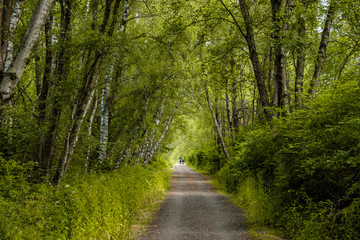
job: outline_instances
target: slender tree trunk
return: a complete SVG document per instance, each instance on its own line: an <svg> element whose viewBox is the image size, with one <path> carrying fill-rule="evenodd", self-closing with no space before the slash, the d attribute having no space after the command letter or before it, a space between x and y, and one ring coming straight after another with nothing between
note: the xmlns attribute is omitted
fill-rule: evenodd
<svg viewBox="0 0 360 240"><path fill-rule="evenodd" d="M317 56L315 63L315 67L313 76L311 81L310 83L309 94L313 99L316 95L317 89L319 85L320 79L321 74L324 63L326 56L326 52L327 46L329 42L331 28L333 20L335 13L335 1L332 0L330 3L323 31Z"/></svg>
<svg viewBox="0 0 360 240"><path fill-rule="evenodd" d="M223 136L222 127L221 117L219 111L219 102L217 97L215 97L213 107L214 105L214 110L215 118L218 124L219 128L219 130L222 136ZM214 129L215 129L214 133L214 137L216 140L216 146L221 146L221 140L218 136L216 131L216 127L214 124ZM218 150L219 155L220 155L222 150L219 147Z"/></svg>
<svg viewBox="0 0 360 240"><path fill-rule="evenodd" d="M80 89L79 94L77 98L77 104L75 104L72 110L73 114L71 121L71 126L66 136L62 155L60 159L58 167L56 173L54 177L54 182L59 185L62 179L65 175L67 171L73 155L76 145L78 141L80 129L84 119L88 111L95 92L95 86L97 83L100 71L101 63L95 64L95 68L89 76L89 79L86 79L86 84ZM96 62L102 62L101 60Z"/></svg>
<svg viewBox="0 0 360 240"><path fill-rule="evenodd" d="M112 96L110 96L112 83L113 79L114 63L112 63L110 67L109 74L104 83L103 94L101 118L100 144L99 159L99 165L107 158L107 149L109 132L110 116L110 111L112 103ZM108 35L111 36L113 32L118 19L118 13L120 6L121 0L116 0L114 5L112 19L111 24L108 31ZM127 1L124 1L124 8L121 16L121 20L120 25L121 23L120 31L125 31L126 20L123 23L122 19L127 19L128 9L125 5Z"/></svg>
<svg viewBox="0 0 360 240"><path fill-rule="evenodd" d="M136 120L133 128L132 133L126 144L124 149L117 159L117 160L114 166L114 169L118 169L125 158L129 152L131 145L133 141L136 137L143 122L146 115L148 105L152 96L155 94L156 90L150 94L150 96L145 97L145 101L144 106L141 113L137 120ZM142 135L144 135L145 136L147 132L145 130Z"/></svg>
<svg viewBox="0 0 360 240"><path fill-rule="evenodd" d="M101 117L100 136L100 140L99 161L100 166L107 157L107 149L109 130L109 116L110 112L109 99L112 81L112 75L113 73L112 66L110 70L108 76L106 76L102 93L101 110Z"/></svg>
<svg viewBox="0 0 360 240"><path fill-rule="evenodd" d="M179 101L175 106L170 115L167 121L164 129L161 135L158 140L147 154L145 160L144 159L143 165L144 165L148 164L151 159L156 151L157 151L163 140L166 135L167 132L172 122L173 118L175 114L175 112L178 107L180 103Z"/></svg>
<svg viewBox="0 0 360 240"><path fill-rule="evenodd" d="M6 54L7 42L9 39L10 35L8 31L9 31L9 25L11 17L12 10L13 0L0 0L0 75L3 76L4 70L4 63L6 58Z"/></svg>
<svg viewBox="0 0 360 240"><path fill-rule="evenodd" d="M90 161L91 147L90 139L92 134L93 120L94 120L98 104L98 96L95 92L95 98L92 105L90 112L90 115L88 121L88 127L87 132L89 140L89 143L87 148L85 164L84 163L85 172L89 171L88 170L89 165Z"/></svg>
<svg viewBox="0 0 360 240"><path fill-rule="evenodd" d="M6 72L9 66L13 60L14 48L14 42L15 34L18 24L19 21L22 14L22 10L23 10L22 6L25 0L18 0L16 3L15 8L11 16L10 22L9 25L9 38L7 42L6 55L6 59L4 65L4 71Z"/></svg>
<svg viewBox="0 0 360 240"><path fill-rule="evenodd" d="M286 57L285 46L283 46L282 49L283 57L282 62L283 66L284 66L282 70L283 77L284 83L283 81L284 89L284 93L285 105L287 113L290 114L291 112L291 94L289 80L289 75L287 72L286 68L287 62ZM288 0L286 1L285 12L285 20L283 21L282 28L284 32L284 34L286 34L288 30L288 23L291 16L292 11L295 6L295 4L294 0Z"/></svg>
<svg viewBox="0 0 360 240"><path fill-rule="evenodd" d="M270 95L271 96L272 96L271 93L273 92L272 89L273 71L274 67L273 60L273 56L272 58L273 52L273 47L271 46L269 50L269 65L270 65L269 67L267 80L268 92ZM274 101L274 97L272 97L273 101L272 104L275 105Z"/></svg>
<svg viewBox="0 0 360 240"><path fill-rule="evenodd" d="M36 8L26 30L20 46L20 49L4 75L2 77L0 84L0 105L2 105L6 102L10 100L19 81L25 69L28 64L28 59L30 56L31 51L35 43L39 37L48 15L52 7L54 0L39 0Z"/></svg>
<svg viewBox="0 0 360 240"><path fill-rule="evenodd" d="M292 8L294 4L292 0L287 0L285 12L285 17L282 17L282 10L283 0L271 0L272 10L272 18L274 29L272 36L274 43L274 52L275 56L274 61L274 99L274 106L280 108L287 107L289 110L290 102L290 92L288 87L288 83L286 67L286 61L285 50L283 41L284 35L288 28L287 23Z"/></svg>
<svg viewBox="0 0 360 240"><path fill-rule="evenodd" d="M38 92L37 96L38 100L38 125L41 130L43 130L45 126L46 116L46 111L48 94L50 86L50 78L52 70L51 65L53 60L52 45L51 40L52 36L51 32L52 28L52 15L47 20L45 24L45 43L46 47L45 60L44 73L42 79L42 84L39 80ZM45 139L50 142L52 142L50 138L41 132L37 140L37 144L34 151L33 158L33 162L39 162L39 177L45 177L46 182L49 178L49 174L52 160L51 157L54 149L46 143L45 144ZM51 134L56 135L52 131ZM50 126L54 126L50 124ZM46 133L49 134L49 132Z"/></svg>
<svg viewBox="0 0 360 240"><path fill-rule="evenodd" d="M5 59L6 59L8 42L11 36L10 32L10 22L13 15L12 15L17 9L15 8L14 12L13 9L13 5L14 1L12 0L5 0L4 3L4 5L2 9L3 13L2 14L2 28L1 28L3 39L2 37L1 48L2 46L1 53L2 51L1 59L1 63L4 63ZM3 67L3 64L0 66Z"/></svg>
<svg viewBox="0 0 360 240"><path fill-rule="evenodd" d="M226 148L225 143L221 134L221 130L214 112L213 108L211 104L210 98L207 86L207 83L205 86L205 91L209 108L211 113L217 134L219 140L224 154L227 159L229 159L230 158Z"/></svg>
<svg viewBox="0 0 360 240"><path fill-rule="evenodd" d="M233 132L236 133L238 132L240 124L239 109L238 110L237 95L237 81L235 77L233 77L232 90L232 112ZM240 77L240 82L241 80L241 75Z"/></svg>
<svg viewBox="0 0 360 240"><path fill-rule="evenodd" d="M284 106L284 81L285 73L284 75L285 70L284 57L284 50L282 45L281 28L281 21L283 20L280 15L282 4L282 0L271 0L272 12L272 18L274 30L272 36L274 43L275 60L274 69L274 92L273 96L274 100L274 106L281 108Z"/></svg>
<svg viewBox="0 0 360 240"><path fill-rule="evenodd" d="M246 33L245 37L247 42L248 47L251 61L253 66L253 70L256 78L257 86L259 92L260 100L262 106L267 120L270 121L271 117L270 111L269 111L268 107L270 107L266 86L263 75L258 55L256 47L253 28L247 5L246 0L239 0L239 3L244 21L245 23Z"/></svg>
<svg viewBox="0 0 360 240"><path fill-rule="evenodd" d="M233 128L232 115L231 109L230 98L229 94L230 90L229 81L227 77L226 80L226 91L225 95L226 105L226 119L228 123L228 132L231 139L233 139ZM231 70L230 79L233 78L233 67L231 67Z"/></svg>
<svg viewBox="0 0 360 240"><path fill-rule="evenodd" d="M305 46L304 41L306 34L306 30L305 19L301 16L299 16L298 21L298 35L301 39L298 43L297 57L296 66L295 87L295 105L297 109L303 108L302 107L302 102L303 84L305 65Z"/></svg>
<svg viewBox="0 0 360 240"><path fill-rule="evenodd" d="M339 80L346 65L346 64L351 56L357 51L356 48L358 47L357 44L356 44L351 51L347 54L340 67L339 72L337 79Z"/></svg>
<svg viewBox="0 0 360 240"><path fill-rule="evenodd" d="M4 63L2 57L3 56L2 49L3 48L2 44L4 37L4 35L2 29L4 29L3 22L3 9L5 8L4 4L4 0L0 0L0 76L3 76L4 72ZM0 99L0 106L1 104L1 97ZM1 79L0 82L1 84Z"/></svg>
<svg viewBox="0 0 360 240"><path fill-rule="evenodd" d="M84 119L88 111L94 95L95 90L94 90L97 84L101 68L106 55L106 53L102 52L95 52L95 58L93 61L89 58L93 55L89 53L89 57L88 62L89 69L88 73L84 75L82 88L79 91L76 102L72 110L73 114L69 130L65 139L64 148L56 173L53 180L55 182L59 185L60 184L68 169L73 156L76 145L78 141L80 129ZM106 34L106 30L110 18L111 8L113 0L106 0L106 3L104 15L102 23L100 27L100 34ZM110 28L107 33L110 37L113 32L114 32L115 28Z"/></svg>
<svg viewBox="0 0 360 240"><path fill-rule="evenodd" d="M255 111L256 105L255 107L256 97L256 86L254 83L253 96L252 102L251 113L251 118L252 124L254 123L255 115Z"/></svg>

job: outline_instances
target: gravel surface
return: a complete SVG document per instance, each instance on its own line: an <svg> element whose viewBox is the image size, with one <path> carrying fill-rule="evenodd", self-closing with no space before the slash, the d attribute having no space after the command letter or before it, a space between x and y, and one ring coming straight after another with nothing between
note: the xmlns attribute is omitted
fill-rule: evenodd
<svg viewBox="0 0 360 240"><path fill-rule="evenodd" d="M147 233L140 238L143 240L169 240L182 239L197 240L217 239L221 240L234 239L250 239L247 234L246 219L244 213L223 196L217 193L210 184L205 176L193 171L185 165L176 164L174 167L173 176L171 184L171 190L169 191L166 199L159 210L155 218L148 228Z"/></svg>

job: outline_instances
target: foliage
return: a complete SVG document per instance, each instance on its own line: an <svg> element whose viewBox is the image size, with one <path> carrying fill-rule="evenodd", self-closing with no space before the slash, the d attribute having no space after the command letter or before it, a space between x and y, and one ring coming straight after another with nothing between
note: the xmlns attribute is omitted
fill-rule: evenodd
<svg viewBox="0 0 360 240"><path fill-rule="evenodd" d="M330 1L188 1L54 1L49 18L34 47L28 47L29 58L20 65L26 68L17 85L9 89L5 67L16 62L11 60L21 49L25 34L31 21L36 4L51 1L0 1L1 28L0 88L0 143L1 211L3 222L0 234L7 236L38 238L105 238L109 236L122 237L111 232L127 228L134 213L143 206L144 186L154 188L163 181L149 174L158 172L159 166L183 156L188 163L216 176L218 182L225 190L234 194L236 201L248 209L249 221L283 228L292 236L300 238L358 238L359 178L360 159L359 76L359 2L352 0ZM114 193L118 191L130 194L135 186L139 187L139 199ZM63 177L70 187L55 188L49 183L60 182ZM15 15L15 2L21 2L22 14ZM119 217L122 226L109 221ZM8 24L18 16L18 26ZM10 101L3 102L3 95L9 96ZM43 235L47 230L52 236Z"/></svg>
<svg viewBox="0 0 360 240"><path fill-rule="evenodd" d="M154 208L167 191L170 175L168 169L164 167L163 163L152 165L146 168L140 166L132 167L125 167L110 173L102 173L80 176L76 180L65 182L61 187L51 186L44 184L32 184L26 181L26 168L13 161L4 162L2 158L1 168L0 195L0 233L3 239L123 239L129 237L131 233L131 227L141 215L140 211Z"/></svg>
<svg viewBox="0 0 360 240"><path fill-rule="evenodd" d="M358 112L360 112L359 86L357 82L350 82L322 93L314 102L308 102L306 111L297 111L287 117L274 120L271 127L261 125L243 128L238 135L232 159L216 173L217 184L226 191L233 194L235 202L246 209L249 223L266 225L282 228L289 235L298 239L357 239L359 235L359 216L356 212L359 207L359 196L358 189L360 181L358 173L360 166L359 155L360 129ZM213 160L205 158L212 154L199 153L190 157L197 167L206 169L208 165L204 162Z"/></svg>
<svg viewBox="0 0 360 240"><path fill-rule="evenodd" d="M200 169L204 170L206 173L213 174L214 174L221 169L220 168L225 160L224 158L219 152L220 149L216 150L216 149L211 148L209 149L203 149L200 151L192 155L188 158L186 160L188 164Z"/></svg>

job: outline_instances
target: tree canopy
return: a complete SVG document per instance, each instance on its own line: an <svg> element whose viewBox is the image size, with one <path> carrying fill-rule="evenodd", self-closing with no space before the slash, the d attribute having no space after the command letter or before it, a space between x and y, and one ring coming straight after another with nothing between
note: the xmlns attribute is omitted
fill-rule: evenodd
<svg viewBox="0 0 360 240"><path fill-rule="evenodd" d="M317 204L313 211L327 211L335 214L334 221L344 223L345 230L338 231L336 236L358 236L356 218L353 214L359 207L358 183L359 155L359 110L360 2L352 0L253 0L203 0L158 1L144 0L29 0L0 0L0 164L4 166L13 162L27 169L27 181L34 183L52 183L60 186L68 176L112 171L127 166L141 166L145 168L164 159L171 161L182 155L192 164L218 174L229 190L236 191L254 179L278 199L289 212L294 201L307 206ZM290 228L280 216L265 223L291 229L291 235L306 238L308 233L297 227ZM323 202L332 203L326 208L321 208ZM1 169L0 177L6 173Z"/></svg>

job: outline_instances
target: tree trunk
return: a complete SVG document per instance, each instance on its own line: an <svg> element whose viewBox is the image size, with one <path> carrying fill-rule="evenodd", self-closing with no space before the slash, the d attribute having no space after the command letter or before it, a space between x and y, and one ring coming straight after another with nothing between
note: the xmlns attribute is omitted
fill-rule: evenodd
<svg viewBox="0 0 360 240"><path fill-rule="evenodd" d="M315 67L313 76L311 81L310 83L309 94L313 99L316 95L317 90L320 80L320 78L323 66L326 56L326 52L327 46L329 42L330 34L332 23L335 13L335 1L331 1L330 4L325 22L324 28L323 30L319 48L317 56L315 63Z"/></svg>
<svg viewBox="0 0 360 240"><path fill-rule="evenodd" d="M5 61L7 52L6 50L8 45L8 41L10 36L9 32L10 28L10 22L13 14L17 9L15 8L14 12L13 9L13 0L5 0L4 3L4 5L2 9L3 10L2 17L2 30L1 28L3 39L2 37L1 47L2 45L1 53L2 51L1 59L1 63L3 63Z"/></svg>
<svg viewBox="0 0 360 240"><path fill-rule="evenodd" d="M273 32L272 37L274 41L274 52L275 56L274 61L274 102L274 106L280 108L287 107L289 110L290 102L290 92L289 92L287 75L286 66L286 60L284 44L284 35L287 30L288 26L287 22L290 15L291 10L294 4L292 0L287 0L285 12L285 17L282 17L282 0L271 0L272 10L272 20L274 28Z"/></svg>
<svg viewBox="0 0 360 240"><path fill-rule="evenodd" d="M107 157L107 149L109 130L109 115L110 113L109 108L110 110L109 102L110 90L112 81L113 67L110 67L109 75L105 77L105 80L103 89L102 93L101 110L101 117L100 136L100 140L99 161L100 166Z"/></svg>
<svg viewBox="0 0 360 240"><path fill-rule="evenodd" d="M213 108L211 104L210 98L207 86L207 83L205 86L205 91L209 108L211 113L217 134L219 140L224 154L227 159L229 159L230 158L226 148L225 143L221 134L221 130L215 115Z"/></svg>
<svg viewBox="0 0 360 240"><path fill-rule="evenodd" d="M4 37L4 35L2 29L4 29L3 22L3 9L5 8L4 4L4 0L0 0L0 76L3 76L4 70L4 63L2 57L3 56L2 49L3 48L2 44ZM0 106L1 104L1 97L0 99ZM0 82L1 84L1 79Z"/></svg>
<svg viewBox="0 0 360 240"><path fill-rule="evenodd" d="M284 98L286 110L289 115L291 112L291 94L289 82L289 76L286 69L287 62L286 57L285 47L282 47L283 51L282 50L283 55L282 64L284 66L282 70L283 77L284 93ZM284 32L285 35L288 30L288 23L291 16L292 11L295 6L295 4L294 0L287 0L286 2L285 11L285 15L286 19L283 22L282 28Z"/></svg>
<svg viewBox="0 0 360 240"><path fill-rule="evenodd" d="M148 152L144 161L143 164L144 165L148 164L151 159L161 144L172 122L173 118L175 114L175 112L178 107L180 102L178 102L175 106L170 115L167 121L164 129L161 135L158 140L153 146L149 152Z"/></svg>
<svg viewBox="0 0 360 240"><path fill-rule="evenodd" d="M13 0L0 0L0 74L2 77L4 72L5 72L4 68L4 64L6 57L6 53L7 43L11 34L9 34L9 28L11 16L13 5Z"/></svg>
<svg viewBox="0 0 360 240"><path fill-rule="evenodd" d="M94 60L90 59L92 55L90 50L88 62L88 72L84 76L83 80L83 84L81 88L78 93L76 100L76 104L74 104L72 111L73 114L69 130L65 139L64 147L62 155L59 161L58 167L55 175L53 181L59 185L61 184L62 179L65 175L68 169L73 156L74 151L78 141L80 129L82 125L84 119L88 111L94 95L95 90L98 80L101 68L106 55L106 53L102 52L96 52ZM101 34L105 34L111 13L111 7L114 0L106 0L106 4L105 8L104 17L101 25L99 30ZM114 30L114 28L110 28L107 33L109 36ZM61 0L64 1L70 1L68 0Z"/></svg>
<svg viewBox="0 0 360 240"><path fill-rule="evenodd" d="M270 95L271 98L272 94L271 96L272 91L273 93L272 88L273 72L274 67L272 55L273 55L273 47L271 46L269 50L269 65L270 63L269 69L267 75L268 75L267 78L267 82L268 92ZM272 97L273 101L272 104L275 105L274 102L274 98Z"/></svg>
<svg viewBox="0 0 360 240"><path fill-rule="evenodd" d="M305 20L303 16L299 16L298 19L298 36L301 40L296 44L298 44L297 57L296 66L295 87L295 105L297 109L303 108L302 107L302 102L303 84L305 65L305 46L304 41L306 34L306 29Z"/></svg>
<svg viewBox="0 0 360 240"><path fill-rule="evenodd" d="M231 139L233 139L233 127L231 107L230 103L230 99L229 92L230 92L229 81L227 77L226 80L226 91L225 95L226 103L226 117L228 124L228 132ZM231 69L231 73L233 72L233 66ZM231 74L230 77L231 78L233 78Z"/></svg>
<svg viewBox="0 0 360 240"><path fill-rule="evenodd" d="M346 64L351 56L357 51L357 46L358 48L357 44L355 44L352 50L348 53L340 66L339 73L337 79L338 80L340 80L340 78L344 69L346 65Z"/></svg>
<svg viewBox="0 0 360 240"><path fill-rule="evenodd" d="M255 111L256 105L255 107L256 97L257 99L256 94L256 85L254 82L253 95L252 103L251 112L251 118L252 124L254 123L255 115Z"/></svg>
<svg viewBox="0 0 360 240"><path fill-rule="evenodd" d="M54 182L59 185L62 179L65 175L67 171L73 155L78 139L81 126L85 117L87 113L95 92L94 90L98 80L102 60L96 60L94 68L89 75L88 79L86 74L85 79L85 84L80 90L77 99L77 104L73 105L72 111L73 115L71 121L70 128L65 139L65 141L62 155L60 159L58 167L56 173L54 177ZM97 59L101 57L98 55Z"/></svg>
<svg viewBox="0 0 360 240"><path fill-rule="evenodd" d="M5 74L4 73L0 82L0 105L2 105L11 99L14 93L15 88L17 85L25 69L28 64L28 59L35 43L39 37L48 15L52 7L54 0L39 0L36 8L25 32L19 51L10 65Z"/></svg>
<svg viewBox="0 0 360 240"><path fill-rule="evenodd" d="M233 77L232 90L232 113L233 131L235 133L237 133L239 129L240 123L239 111L238 107L237 98L237 81L235 77ZM240 76L240 80L241 82L241 78Z"/></svg>
<svg viewBox="0 0 360 240"><path fill-rule="evenodd" d="M87 172L89 167L91 150L91 140L93 121L94 120L98 104L98 96L95 92L95 98L92 105L90 112L90 115L88 121L88 127L87 132L89 140L89 143L87 148L85 164L84 163L85 172Z"/></svg>
<svg viewBox="0 0 360 240"><path fill-rule="evenodd" d="M275 55L274 64L274 96L273 94L274 102L274 106L281 108L284 106L284 78L286 73L284 74L285 69L284 58L284 50L282 45L281 28L281 22L282 20L280 14L282 4L282 0L271 0L272 12L272 19L274 30L272 36L274 43L274 51Z"/></svg>
<svg viewBox="0 0 360 240"><path fill-rule="evenodd" d="M113 79L114 63L111 64L108 77L106 77L104 84L103 93L101 119L100 143L99 160L100 165L107 157L107 150L109 130L110 116L110 111L112 103L113 96L110 96L112 83ZM117 22L117 18L121 0L116 0L114 6L111 24L108 31L108 35L111 36L113 33ZM123 24L122 20L127 18L128 8L129 7L125 5L128 2L125 0L124 5L124 8L121 17L120 27L120 31L124 31L126 23L126 20Z"/></svg>
<svg viewBox="0 0 360 240"><path fill-rule="evenodd" d="M50 16L45 25L45 42L46 46L45 61L44 74L43 72L42 83L39 78L39 83L37 83L38 113L38 125L39 129L43 130L45 125L46 117L46 102L50 85L50 81L52 58L52 49L51 38L52 20ZM45 180L48 180L51 163L50 158L44 154L44 146L45 135L42 131L38 137L36 146L34 151L33 158L33 162L39 162L39 169L40 171L38 175L40 177L45 177ZM40 76L40 70L38 70L36 74Z"/></svg>
<svg viewBox="0 0 360 240"><path fill-rule="evenodd" d="M146 115L148 105L152 96L154 95L157 89L151 93L150 96L145 96L145 101L144 106L140 115L136 121L135 121L133 129L131 135L126 144L124 149L117 159L117 160L114 166L114 169L118 169L128 153L131 147L132 141L134 140L137 135L141 125L143 122ZM142 135L146 136L146 131L144 131Z"/></svg>
<svg viewBox="0 0 360 240"><path fill-rule="evenodd" d="M267 93L266 86L263 75L255 43L254 34L251 18L250 17L246 0L239 0L239 3L245 24L246 32L246 36L245 36L248 46L250 58L252 63L255 76L260 97L260 101L264 111L266 119L270 122L271 116L269 109L270 106Z"/></svg>
<svg viewBox="0 0 360 240"><path fill-rule="evenodd" d="M23 9L22 6L25 0L18 0L16 3L15 8L11 16L11 17L9 25L9 38L7 42L6 55L6 59L4 65L4 72L6 72L9 66L13 60L14 48L14 44L15 32L17 28L22 12Z"/></svg>

